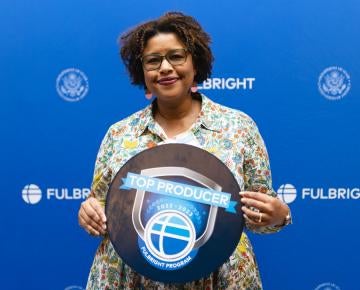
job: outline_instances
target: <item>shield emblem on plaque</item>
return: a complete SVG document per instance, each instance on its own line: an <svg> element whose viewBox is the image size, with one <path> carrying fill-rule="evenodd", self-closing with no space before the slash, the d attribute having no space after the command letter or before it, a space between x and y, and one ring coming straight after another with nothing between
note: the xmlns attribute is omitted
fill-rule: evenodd
<svg viewBox="0 0 360 290"><path fill-rule="evenodd" d="M138 243L140 248L144 247L147 249L142 251L143 255L150 255L158 261L163 261L166 263L180 263L182 268L194 259L197 249L204 245L211 236L213 232L217 214L218 207L161 195L137 189L132 214L132 220L136 231L139 237ZM222 187L214 181L199 173L190 169L183 167L161 167L149 168L141 170L141 175L179 182L218 191L221 191ZM180 267L171 267L167 266L168 270L175 270ZM152 263L156 267L159 263Z"/></svg>

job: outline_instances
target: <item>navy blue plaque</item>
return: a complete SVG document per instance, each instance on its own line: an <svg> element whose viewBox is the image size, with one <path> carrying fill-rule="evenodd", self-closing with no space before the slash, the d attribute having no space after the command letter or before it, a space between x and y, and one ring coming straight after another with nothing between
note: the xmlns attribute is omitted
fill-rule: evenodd
<svg viewBox="0 0 360 290"><path fill-rule="evenodd" d="M155 281L183 283L199 279L207 276L218 268L228 259L235 249L240 239L244 224L241 208L238 183L226 165L213 155L204 150L190 145L180 144L166 144L145 150L131 158L117 173L109 189L106 202L106 215L108 219L108 230L110 239L115 249L124 262L140 274Z"/></svg>

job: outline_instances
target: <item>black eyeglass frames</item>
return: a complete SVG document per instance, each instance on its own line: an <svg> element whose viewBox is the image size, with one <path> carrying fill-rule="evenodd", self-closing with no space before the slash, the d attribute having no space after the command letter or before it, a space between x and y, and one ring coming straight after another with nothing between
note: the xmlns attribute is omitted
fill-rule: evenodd
<svg viewBox="0 0 360 290"><path fill-rule="evenodd" d="M143 67L146 71L156 70L156 69L160 68L161 65L164 59L164 58L173 66L175 66L180 65L185 63L187 58L187 50L185 49L172 49L174 50L170 50L164 55L163 55L156 53L146 55L141 58L142 63Z"/></svg>

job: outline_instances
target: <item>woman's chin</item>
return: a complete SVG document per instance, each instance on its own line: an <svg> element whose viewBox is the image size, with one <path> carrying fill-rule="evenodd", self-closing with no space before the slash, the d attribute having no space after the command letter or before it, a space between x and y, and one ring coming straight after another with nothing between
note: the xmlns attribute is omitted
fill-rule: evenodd
<svg viewBox="0 0 360 290"><path fill-rule="evenodd" d="M160 101L169 102L178 102L182 100L186 100L189 96L190 97L192 96L188 93L181 92L183 93L175 92L167 92L165 93L163 92L156 95L158 100Z"/></svg>

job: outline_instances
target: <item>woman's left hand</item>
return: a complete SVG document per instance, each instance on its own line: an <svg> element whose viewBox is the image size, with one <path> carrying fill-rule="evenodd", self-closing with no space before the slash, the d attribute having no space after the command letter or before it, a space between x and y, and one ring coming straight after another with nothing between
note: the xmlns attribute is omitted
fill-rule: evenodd
<svg viewBox="0 0 360 290"><path fill-rule="evenodd" d="M279 199L263 193L257 192L243 191L245 192L240 192L241 197L241 201L243 204L242 209L244 216L248 223L254 226L280 226L284 224L285 219L289 212L288 206Z"/></svg>

